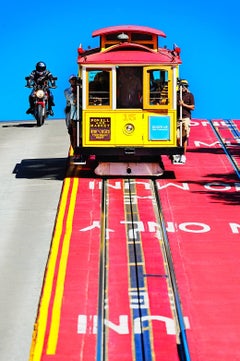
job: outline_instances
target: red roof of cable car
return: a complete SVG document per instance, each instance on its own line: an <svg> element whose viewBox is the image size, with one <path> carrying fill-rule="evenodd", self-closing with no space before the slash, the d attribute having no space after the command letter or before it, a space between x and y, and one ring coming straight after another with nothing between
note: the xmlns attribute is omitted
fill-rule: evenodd
<svg viewBox="0 0 240 361"><path fill-rule="evenodd" d="M167 36L166 35L163 31L153 28L145 26L129 25L120 25L116 26L108 27L97 30L92 33L92 37L100 36L102 35L114 33L120 31L127 31L143 33L150 34L154 34L165 38Z"/></svg>
<svg viewBox="0 0 240 361"><path fill-rule="evenodd" d="M122 51L101 52L101 53L90 54L86 56L81 57L78 59L78 63L84 64L135 64L156 64L163 63L167 64L180 63L182 62L178 59L176 62L176 58L169 53L165 52L164 53L145 51L145 52L138 50L132 50L126 51L122 50Z"/></svg>
<svg viewBox="0 0 240 361"><path fill-rule="evenodd" d="M100 48L92 49L84 51L82 48L79 52L78 63L81 64L162 64L180 64L181 62L179 55L172 50L164 48L158 48L157 51L140 44L133 42L124 41L107 48L100 51ZM165 33L159 30L145 26L127 25L122 25L120 26L116 26L104 28L97 30L92 33L93 37L120 32L136 32L155 35L157 36L166 37Z"/></svg>

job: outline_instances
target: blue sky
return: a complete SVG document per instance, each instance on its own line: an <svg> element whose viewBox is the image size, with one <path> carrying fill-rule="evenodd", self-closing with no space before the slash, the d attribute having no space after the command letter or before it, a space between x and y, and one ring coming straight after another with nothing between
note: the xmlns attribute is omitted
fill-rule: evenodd
<svg viewBox="0 0 240 361"><path fill-rule="evenodd" d="M201 0L170 1L162 1L146 3L126 0L115 2L107 0L86 2L78 0L70 0L63 2L58 0L35 2L28 0L21 1L11 0L2 4L0 18L1 35L0 40L1 49L0 64L2 85L0 89L1 107L0 120L4 121L33 119L31 115L25 115L28 104L29 89L25 88L25 78L35 67L36 62L41 61L46 62L48 68L58 79L58 88L54 91L55 103L55 119L64 117L65 100L63 94L64 89L68 86L68 75L77 72L77 49L80 43L86 48L98 46L98 38L91 38L92 31L104 27L124 24L135 25L142 25L160 29L166 33L167 38L161 40L161 44L171 48L175 42L181 49L182 64L180 70L181 77L189 79L190 89L194 94L196 105L193 117L206 119L229 118L240 119L239 100L240 96L239 87L240 30L239 25L239 9L238 0L230 0L223 2Z"/></svg>

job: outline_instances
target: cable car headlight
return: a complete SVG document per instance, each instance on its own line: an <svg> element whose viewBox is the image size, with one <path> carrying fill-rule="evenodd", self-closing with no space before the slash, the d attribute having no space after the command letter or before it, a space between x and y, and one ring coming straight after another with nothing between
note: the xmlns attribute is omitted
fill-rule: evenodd
<svg viewBox="0 0 240 361"><path fill-rule="evenodd" d="M130 123L127 123L124 127L124 133L128 135L133 133L135 129L134 125Z"/></svg>
<svg viewBox="0 0 240 361"><path fill-rule="evenodd" d="M43 98L45 93L44 92L44 91L40 89L36 91L36 96L39 98Z"/></svg>

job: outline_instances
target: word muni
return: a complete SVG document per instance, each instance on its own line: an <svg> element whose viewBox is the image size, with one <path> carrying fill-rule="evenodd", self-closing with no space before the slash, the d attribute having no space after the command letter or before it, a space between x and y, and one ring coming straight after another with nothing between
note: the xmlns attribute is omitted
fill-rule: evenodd
<svg viewBox="0 0 240 361"><path fill-rule="evenodd" d="M140 334L144 331L142 326L146 327L150 322L155 321L161 322L165 323L166 331L166 335L176 335L176 327L174 319L172 318L161 315L150 315L149 314L139 317L134 317L132 325L134 335L135 334ZM77 334L97 334L98 324L98 315L91 315L81 314L78 315L77 328ZM122 335L130 333L131 326L130 315L118 315L118 323L110 321L111 320L104 319L104 325L115 332ZM140 292L130 291L129 292L130 309L149 309L149 302L148 295L145 291ZM184 317L185 328L190 328L189 323L188 317ZM105 300L105 308L109 308L107 300Z"/></svg>

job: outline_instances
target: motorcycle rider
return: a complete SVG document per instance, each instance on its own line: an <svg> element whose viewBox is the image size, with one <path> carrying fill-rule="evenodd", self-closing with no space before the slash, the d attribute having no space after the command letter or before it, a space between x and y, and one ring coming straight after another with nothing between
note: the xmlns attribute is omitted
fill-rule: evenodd
<svg viewBox="0 0 240 361"><path fill-rule="evenodd" d="M27 87L31 87L33 83L38 85L42 85L46 82L50 81L52 87L55 87L55 79L56 79L52 74L47 68L45 63L41 61L39 61L36 65L35 69L31 73L27 78L26 76L27 82ZM49 98L48 103L48 111L49 115L53 116L55 114L54 113L51 107L55 105L53 95L49 88L47 89ZM34 88L33 90L29 96L29 102L30 106L26 113L29 114L33 113L34 105Z"/></svg>

